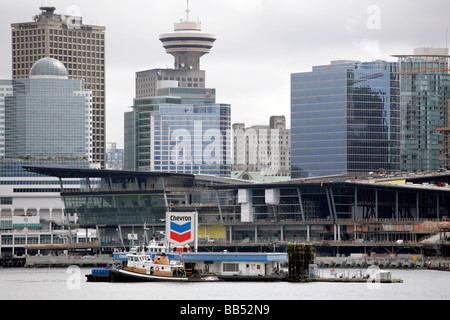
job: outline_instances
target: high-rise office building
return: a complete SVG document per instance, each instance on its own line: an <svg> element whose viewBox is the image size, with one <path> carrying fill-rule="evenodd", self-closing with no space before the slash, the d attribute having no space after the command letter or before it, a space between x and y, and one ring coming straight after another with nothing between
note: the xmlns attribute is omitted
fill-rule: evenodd
<svg viewBox="0 0 450 320"><path fill-rule="evenodd" d="M42 58L32 66L29 79L19 79L12 81L13 94L5 98L5 154L5 158L17 158L21 156L29 158L41 159L58 158L91 160L92 108L92 92L84 89L84 80L69 79L67 71L63 64L58 60L50 58Z"/></svg>
<svg viewBox="0 0 450 320"><path fill-rule="evenodd" d="M376 61L372 62L344 61L334 61L329 65L313 67L312 72L291 74L291 177L296 178L300 177L334 175L348 173L388 171L394 172L399 170L400 160L400 102L398 66L395 62Z"/></svg>
<svg viewBox="0 0 450 320"><path fill-rule="evenodd" d="M229 104L217 104L213 97L216 89L194 88L179 88L175 83L174 87L161 88L159 96L134 99L133 111L125 113L125 170L143 170L184 173L207 174L229 176L230 172L231 136L231 108Z"/></svg>
<svg viewBox="0 0 450 320"><path fill-rule="evenodd" d="M447 102L450 98L450 81L449 48L417 48L412 55L396 55L399 59L401 91L402 130L401 135L401 169L408 172L432 172L446 167L446 151L444 132L437 129L446 127L447 111Z"/></svg>
<svg viewBox="0 0 450 320"><path fill-rule="evenodd" d="M198 173L230 176L230 161L227 157L231 155L231 109L229 104L216 104L216 89L205 87L205 71L200 70L200 57L209 52L216 38L213 34L202 33L200 22L190 21L188 13L186 19L175 24L175 32L161 35L160 38L167 53L173 55L175 60L174 69L153 69L136 73L136 96L131 112L125 113L125 170L146 170L185 173Z"/></svg>
<svg viewBox="0 0 450 320"><path fill-rule="evenodd" d="M12 79L24 79L28 78L31 68L35 62L45 57L55 58L64 64L70 78L85 80L86 89L92 91L93 118L92 153L92 162L105 167L106 129L105 116L105 27L83 24L82 17L55 14L55 7L40 7L41 13L35 16L32 22L12 23Z"/></svg>

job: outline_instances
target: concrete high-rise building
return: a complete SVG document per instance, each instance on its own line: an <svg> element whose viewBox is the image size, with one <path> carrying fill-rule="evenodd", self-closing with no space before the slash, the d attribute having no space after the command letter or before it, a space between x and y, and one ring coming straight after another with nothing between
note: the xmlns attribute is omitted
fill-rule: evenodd
<svg viewBox="0 0 450 320"><path fill-rule="evenodd" d="M291 176L295 178L302 177L375 172L384 171L395 172L400 170L400 100L398 66L396 62L376 61L370 62L348 61L334 61L329 65L313 67L313 72L291 74Z"/></svg>
<svg viewBox="0 0 450 320"><path fill-rule="evenodd" d="M58 60L63 63L67 70L69 77L73 79L81 79L85 80L86 90L92 91L93 118L92 153L92 162L100 163L101 167L105 167L106 130L105 97L105 27L83 24L82 17L65 15L55 14L56 7L40 7L41 13L33 18L34 22L12 23L12 79L25 79L29 77L31 68L35 62L45 57L50 57Z"/></svg>
<svg viewBox="0 0 450 320"><path fill-rule="evenodd" d="M246 128L244 123L239 123L233 124L233 158L232 171L238 171L259 172L264 175L273 176L290 176L290 151L291 147L290 140L290 130L286 128L286 121L284 116L270 116L270 125L257 125Z"/></svg>
<svg viewBox="0 0 450 320"><path fill-rule="evenodd" d="M447 102L450 98L450 68L449 61L450 57L448 48L417 48L412 55L394 55L399 59L401 91L401 110L402 114L401 135L401 169L408 172L432 172L446 167L446 148L444 132L437 129L447 127Z"/></svg>
<svg viewBox="0 0 450 320"><path fill-rule="evenodd" d="M200 69L200 58L204 55L209 53L216 39L216 35L202 32L201 22L197 22L191 21L189 17L189 8L187 8L186 20L181 20L174 24L174 32L160 35L159 39L162 43L167 53L174 57L174 68L170 69L163 69L159 68L138 72L136 74L136 98L148 97L157 95L158 85L158 81L177 81L180 88L205 88L206 79L205 78L205 71Z"/></svg>

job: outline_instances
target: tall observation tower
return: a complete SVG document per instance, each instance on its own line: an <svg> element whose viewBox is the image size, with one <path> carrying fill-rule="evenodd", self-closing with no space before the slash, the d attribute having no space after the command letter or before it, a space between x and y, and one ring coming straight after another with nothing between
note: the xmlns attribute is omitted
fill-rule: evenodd
<svg viewBox="0 0 450 320"><path fill-rule="evenodd" d="M180 22L175 23L175 31L172 33L162 34L159 38L167 52L175 57L174 68L181 70L185 69L198 70L200 69L200 58L205 54L209 53L216 39L215 35L202 32L200 22L191 21L189 15L189 0L187 0L186 20L180 20Z"/></svg>

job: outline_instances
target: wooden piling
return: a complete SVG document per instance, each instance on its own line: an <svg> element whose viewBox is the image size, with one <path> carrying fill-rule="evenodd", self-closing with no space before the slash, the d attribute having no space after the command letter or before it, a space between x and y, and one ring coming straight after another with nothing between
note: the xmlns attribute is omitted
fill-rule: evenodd
<svg viewBox="0 0 450 320"><path fill-rule="evenodd" d="M315 254L315 250L312 245L304 244L290 244L287 249L288 257L288 277L287 277L289 281L307 281L309 278L309 265L314 263Z"/></svg>

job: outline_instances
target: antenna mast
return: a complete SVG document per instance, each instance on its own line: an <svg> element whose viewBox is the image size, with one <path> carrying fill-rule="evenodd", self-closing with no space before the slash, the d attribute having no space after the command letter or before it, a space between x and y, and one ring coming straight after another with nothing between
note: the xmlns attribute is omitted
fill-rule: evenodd
<svg viewBox="0 0 450 320"><path fill-rule="evenodd" d="M187 0L186 16L187 21L186 19L186 23L187 22L191 21L189 19L190 8L189 10L189 0Z"/></svg>

